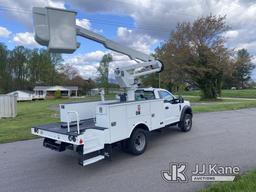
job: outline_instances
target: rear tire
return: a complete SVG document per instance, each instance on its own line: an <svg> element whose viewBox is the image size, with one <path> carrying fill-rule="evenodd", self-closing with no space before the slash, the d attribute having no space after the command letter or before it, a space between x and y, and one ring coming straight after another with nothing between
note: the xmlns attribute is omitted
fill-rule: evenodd
<svg viewBox="0 0 256 192"><path fill-rule="evenodd" d="M128 144L128 148L130 153L134 155L140 155L144 153L147 147L148 139L148 135L147 131L146 131L142 129L137 129L135 130L134 130L127 144Z"/></svg>
<svg viewBox="0 0 256 192"><path fill-rule="evenodd" d="M181 131L186 132L190 131L192 127L192 115L188 113L186 113L183 118L179 123L178 125L181 130Z"/></svg>

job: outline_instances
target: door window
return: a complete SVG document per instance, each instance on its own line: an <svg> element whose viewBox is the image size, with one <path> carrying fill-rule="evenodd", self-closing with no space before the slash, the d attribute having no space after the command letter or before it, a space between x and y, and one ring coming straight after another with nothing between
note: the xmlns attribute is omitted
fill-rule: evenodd
<svg viewBox="0 0 256 192"><path fill-rule="evenodd" d="M161 99L164 99L164 101L168 101L169 102L173 100L174 98L175 100L175 97L169 93L165 91L159 91L159 95Z"/></svg>
<svg viewBox="0 0 256 192"><path fill-rule="evenodd" d="M136 101L149 100L155 99L155 96L153 91L146 91L142 90L139 90L135 91L135 99Z"/></svg>

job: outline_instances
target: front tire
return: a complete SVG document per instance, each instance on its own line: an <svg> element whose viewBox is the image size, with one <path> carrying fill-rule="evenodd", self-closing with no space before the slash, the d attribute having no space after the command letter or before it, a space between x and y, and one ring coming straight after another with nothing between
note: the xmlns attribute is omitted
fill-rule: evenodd
<svg viewBox="0 0 256 192"><path fill-rule="evenodd" d="M144 153L147 147L148 139L148 134L145 130L141 129L138 129L134 130L129 140L128 139L128 144L129 152L134 155L140 155Z"/></svg>
<svg viewBox="0 0 256 192"><path fill-rule="evenodd" d="M188 113L187 112L179 123L178 125L181 130L181 131L186 132L190 131L192 127L192 115Z"/></svg>

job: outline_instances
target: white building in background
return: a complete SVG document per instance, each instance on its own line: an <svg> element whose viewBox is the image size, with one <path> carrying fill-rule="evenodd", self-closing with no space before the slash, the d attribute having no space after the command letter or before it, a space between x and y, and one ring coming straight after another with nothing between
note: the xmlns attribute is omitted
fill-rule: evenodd
<svg viewBox="0 0 256 192"><path fill-rule="evenodd" d="M62 98L63 97L71 97L75 96L75 98L78 94L78 87L76 86L36 86L34 89L34 95L35 99L37 97L50 98L55 96L55 92L60 90Z"/></svg>
<svg viewBox="0 0 256 192"><path fill-rule="evenodd" d="M17 99L17 101L32 101L33 99L33 92L26 91L16 90L18 91L14 91L7 94L7 95L11 96L15 96Z"/></svg>
<svg viewBox="0 0 256 192"><path fill-rule="evenodd" d="M56 91L60 91L61 93L61 97L76 97L78 93L78 87L76 86L37 86L34 88L34 92L18 90L8 93L7 95L11 96L15 96L17 99L17 101L29 101L43 99L49 98L53 98L55 97L55 93Z"/></svg>

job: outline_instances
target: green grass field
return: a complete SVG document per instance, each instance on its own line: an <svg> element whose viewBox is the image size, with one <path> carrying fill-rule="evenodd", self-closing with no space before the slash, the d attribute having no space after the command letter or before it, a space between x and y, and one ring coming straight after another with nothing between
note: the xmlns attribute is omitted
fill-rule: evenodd
<svg viewBox="0 0 256 192"><path fill-rule="evenodd" d="M236 110L246 108L251 108L256 107L256 100L247 100L229 99L223 99L215 101L201 101L200 98L186 98L186 97L184 98L192 102L192 106L193 112L212 112L219 111Z"/></svg>
<svg viewBox="0 0 256 192"><path fill-rule="evenodd" d="M39 101L25 102L21 102L17 104L17 108L18 114L16 118L2 119L0 121L0 143L12 142L13 141L25 140L35 138L30 132L30 128L35 125L45 124L59 121L58 115L58 111L52 109L59 104L68 102L98 100L99 100L99 97L87 97L83 99L67 99L51 100ZM218 111L231 110L252 107L256 107L256 100L238 100L226 99L209 102L205 101L201 101L199 97L184 97L192 103L192 108L194 112L207 112ZM112 95L106 98L114 98L114 96Z"/></svg>
<svg viewBox="0 0 256 192"><path fill-rule="evenodd" d="M200 190L200 192L255 192L256 190L256 170L247 173L244 175L239 177L233 182L221 182L214 184L211 185L207 188Z"/></svg>
<svg viewBox="0 0 256 192"><path fill-rule="evenodd" d="M226 97L243 98L256 98L256 89L243 89L241 90L222 90L222 97ZM177 95L182 95L186 96L184 95L191 96L200 96L200 91L198 90L193 91L181 92Z"/></svg>

